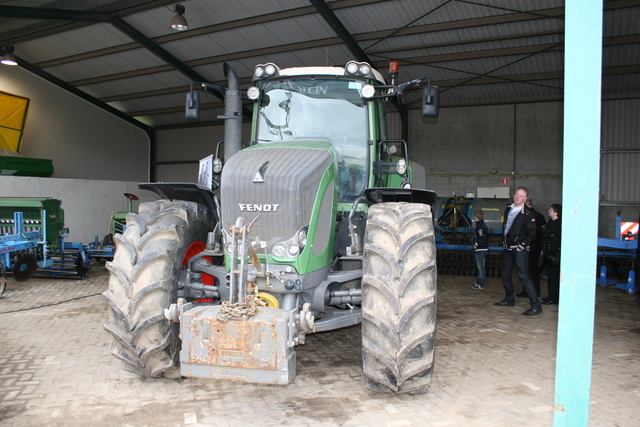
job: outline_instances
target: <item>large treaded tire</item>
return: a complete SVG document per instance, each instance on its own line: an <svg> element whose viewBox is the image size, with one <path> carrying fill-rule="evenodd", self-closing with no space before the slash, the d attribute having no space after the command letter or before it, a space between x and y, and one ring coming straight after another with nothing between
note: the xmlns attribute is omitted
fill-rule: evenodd
<svg viewBox="0 0 640 427"><path fill-rule="evenodd" d="M366 388L376 391L394 393L426 393L431 383L435 346L436 302L436 252L431 211L429 205L406 203L382 203L371 206L364 239L362 299L362 325L363 371Z"/></svg>
<svg viewBox="0 0 640 427"><path fill-rule="evenodd" d="M207 232L211 230L210 219L204 206L192 202L159 200L155 202L140 204L139 213L127 214L125 233L113 236L117 247L112 261L105 264L110 273L109 289L102 294L109 307L109 316L103 327L113 336L112 353L124 362L125 369L145 376L160 377L179 377L179 354L181 345L177 324L168 322L164 315L164 309L176 301L177 285L184 255L191 244L198 240L206 242Z"/></svg>

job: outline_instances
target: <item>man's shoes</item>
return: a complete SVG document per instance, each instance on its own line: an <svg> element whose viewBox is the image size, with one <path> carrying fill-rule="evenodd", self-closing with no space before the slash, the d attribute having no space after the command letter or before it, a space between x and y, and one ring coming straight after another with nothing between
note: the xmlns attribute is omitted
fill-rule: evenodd
<svg viewBox="0 0 640 427"><path fill-rule="evenodd" d="M476 290L484 290L484 286L479 285L478 283L468 285L473 289Z"/></svg>
<svg viewBox="0 0 640 427"><path fill-rule="evenodd" d="M542 309L538 309L530 308L530 309L522 313L522 315L528 316L532 316L540 314L542 311Z"/></svg>
<svg viewBox="0 0 640 427"><path fill-rule="evenodd" d="M512 307L516 304L514 303L509 303L508 301L504 300L501 301L496 303L493 305L500 306L507 306Z"/></svg>
<svg viewBox="0 0 640 427"><path fill-rule="evenodd" d="M516 293L516 297L524 298L528 298L528 296L526 292L527 291L523 291L521 292L517 294Z"/></svg>
<svg viewBox="0 0 640 427"><path fill-rule="evenodd" d="M557 302L549 298L546 298L541 301L542 304L547 305L557 304Z"/></svg>

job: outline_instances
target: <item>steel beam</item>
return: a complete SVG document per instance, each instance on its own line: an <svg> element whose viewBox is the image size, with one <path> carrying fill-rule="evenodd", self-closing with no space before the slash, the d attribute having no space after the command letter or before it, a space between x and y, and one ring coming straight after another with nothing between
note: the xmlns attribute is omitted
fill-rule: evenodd
<svg viewBox="0 0 640 427"><path fill-rule="evenodd" d="M55 20L70 21L110 22L111 18L110 14L105 12L98 12L77 10L61 9L39 8L12 6L6 6L0 5L0 16L5 17L29 19Z"/></svg>
<svg viewBox="0 0 640 427"><path fill-rule="evenodd" d="M589 421L589 411L594 330L596 253L597 247L601 104L601 93L603 6L602 0L566 0L565 49L564 149L563 156L563 220L562 238L563 246L560 276L560 300L558 322L554 417L554 427L587 426Z"/></svg>
<svg viewBox="0 0 640 427"><path fill-rule="evenodd" d="M338 18L333 11L324 0L310 0L310 2L343 42L358 61L366 62L373 65L372 61L347 29ZM402 139L407 139L408 133L408 112L405 106L399 103L396 98L392 98L391 102L400 114L402 126Z"/></svg>

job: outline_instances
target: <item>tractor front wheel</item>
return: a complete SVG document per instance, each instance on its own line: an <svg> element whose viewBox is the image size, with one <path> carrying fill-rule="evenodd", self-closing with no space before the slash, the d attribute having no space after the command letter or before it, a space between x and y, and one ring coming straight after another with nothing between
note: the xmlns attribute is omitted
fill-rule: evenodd
<svg viewBox="0 0 640 427"><path fill-rule="evenodd" d="M430 385L434 361L436 310L436 255L432 216L428 205L408 203L381 203L370 207L364 241L362 299L362 325L363 371L366 387L371 390L394 393L426 393Z"/></svg>
<svg viewBox="0 0 640 427"><path fill-rule="evenodd" d="M103 327L113 336L112 353L124 362L125 369L145 376L160 377L179 377L179 359L180 343L178 325L168 321L164 316L164 309L176 302L179 276L186 251L196 241L206 241L207 233L211 229L210 219L204 206L192 202L159 200L155 202L140 204L139 213L128 213L124 234L115 234L116 248L113 261L105 263L110 273L109 289L102 294L109 307L109 316Z"/></svg>

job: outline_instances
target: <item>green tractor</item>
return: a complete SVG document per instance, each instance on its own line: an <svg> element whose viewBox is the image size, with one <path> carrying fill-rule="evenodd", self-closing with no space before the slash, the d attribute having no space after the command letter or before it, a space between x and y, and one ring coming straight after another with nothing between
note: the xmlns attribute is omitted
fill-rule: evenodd
<svg viewBox="0 0 640 427"><path fill-rule="evenodd" d="M226 89L202 83L203 88L225 91L225 162L217 158L213 163L213 189L219 186L220 198L208 187L187 183L140 183L140 188L157 192L163 200L141 204L138 213L128 213L125 232L115 235L116 249L113 261L106 264L110 272L109 290L102 294L110 309L105 328L113 337L112 354L124 361L125 369L147 376L192 377L287 385L296 376L296 345L305 343L305 334L336 329L362 323L363 371L367 388L384 392L426 393L431 382L434 359L436 311L436 255L431 207L437 195L425 189L424 168L409 160L406 141L386 139L385 102L401 100L406 88L422 86L422 114L437 118L440 93L427 77L396 85L394 72L389 83L367 63L351 61L344 67L310 67L281 69L271 63L257 66L246 96L254 102L251 143L242 150L242 106L237 74L225 63ZM187 116L198 117L199 92L192 90L187 96Z"/></svg>

